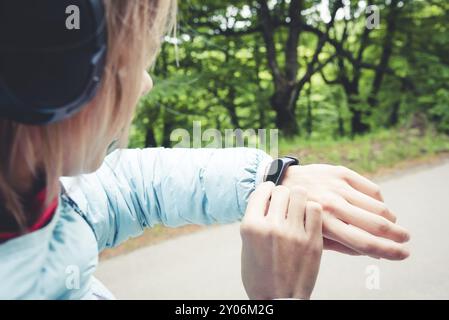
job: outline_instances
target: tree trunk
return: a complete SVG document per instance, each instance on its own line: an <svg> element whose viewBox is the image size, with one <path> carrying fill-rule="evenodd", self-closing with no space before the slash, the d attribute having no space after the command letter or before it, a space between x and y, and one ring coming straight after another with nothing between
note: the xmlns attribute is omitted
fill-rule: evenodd
<svg viewBox="0 0 449 320"><path fill-rule="evenodd" d="M377 96L381 88L384 77L389 64L389 62L393 52L395 32L396 32L397 19L399 10L397 6L399 1L400 0L392 0L390 6L390 11L387 17L387 24L385 38L384 37L382 52L379 64L376 68L371 90L370 94L368 98L368 103L371 108L376 108L379 102Z"/></svg>
<svg viewBox="0 0 449 320"><path fill-rule="evenodd" d="M351 123L351 132L353 136L360 134L363 134L369 131L369 126L362 121L363 117L363 113L362 111L353 109L352 111L351 109L352 114Z"/></svg>
<svg viewBox="0 0 449 320"><path fill-rule="evenodd" d="M287 86L277 90L274 94L271 99L272 108L275 110L276 114L275 122L277 128L283 132L286 136L290 137L299 134L299 128L296 119L295 111L296 99L294 99L295 91L293 87Z"/></svg>
<svg viewBox="0 0 449 320"><path fill-rule="evenodd" d="M338 117L338 134L340 137L344 137L345 135L344 120L342 116L342 113L340 104L339 103L337 107Z"/></svg>
<svg viewBox="0 0 449 320"><path fill-rule="evenodd" d="M393 104L389 119L388 120L388 127L393 127L397 125L399 121L399 113L400 101L398 101Z"/></svg>
<svg viewBox="0 0 449 320"><path fill-rule="evenodd" d="M231 84L229 88L227 99L225 107L228 111L230 118L232 126L236 129L240 128L239 120L238 117L235 103L236 93L235 87Z"/></svg>
<svg viewBox="0 0 449 320"><path fill-rule="evenodd" d="M258 41L256 41L254 49L255 72L255 79L257 83L258 91L257 95L262 95L262 94L264 90L261 84L260 73L262 61L262 59L259 46ZM265 109L265 105L260 99L258 103L259 120L259 124L260 128L266 128L267 126L267 122Z"/></svg>
<svg viewBox="0 0 449 320"><path fill-rule="evenodd" d="M313 129L313 117L312 112L311 93L311 88L312 90L311 82L309 82L309 85L307 91L307 122L306 120L307 133L309 137L312 135Z"/></svg>
<svg viewBox="0 0 449 320"><path fill-rule="evenodd" d="M154 131L152 127L150 127L146 129L145 146L146 148L157 147L157 142L155 136Z"/></svg>
<svg viewBox="0 0 449 320"><path fill-rule="evenodd" d="M348 106L352 114L351 119L351 132L352 136L367 133L370 129L369 125L363 122L364 116L367 113L357 107L359 102L356 98L359 96L358 87L358 83L356 88L352 88L350 92L347 92Z"/></svg>

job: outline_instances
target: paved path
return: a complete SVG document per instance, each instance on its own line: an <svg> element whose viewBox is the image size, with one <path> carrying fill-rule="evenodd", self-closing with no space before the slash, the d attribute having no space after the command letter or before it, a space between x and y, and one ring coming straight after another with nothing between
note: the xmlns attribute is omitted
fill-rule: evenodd
<svg viewBox="0 0 449 320"><path fill-rule="evenodd" d="M400 223L411 231L412 237L410 244L411 256L408 260L401 262L379 261L364 257L352 257L330 252L324 252L321 269L313 298L318 299L442 299L449 299L449 160L439 166L416 169L380 182L386 201L398 216ZM96 275L118 298L127 299L247 299L240 280L240 242L238 224L213 228L194 234L179 237L161 244L140 249L131 253L101 263ZM377 284L374 277L379 275Z"/></svg>

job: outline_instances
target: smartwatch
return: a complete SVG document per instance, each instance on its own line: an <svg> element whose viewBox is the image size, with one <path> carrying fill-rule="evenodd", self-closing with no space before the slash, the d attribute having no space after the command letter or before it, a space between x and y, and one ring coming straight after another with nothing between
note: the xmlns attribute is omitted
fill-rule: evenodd
<svg viewBox="0 0 449 320"><path fill-rule="evenodd" d="M273 161L268 168L264 178L264 182L272 181L275 185L279 185L281 183L286 171L290 166L294 165L298 165L300 164L298 159L294 157L287 156L287 157L280 158Z"/></svg>

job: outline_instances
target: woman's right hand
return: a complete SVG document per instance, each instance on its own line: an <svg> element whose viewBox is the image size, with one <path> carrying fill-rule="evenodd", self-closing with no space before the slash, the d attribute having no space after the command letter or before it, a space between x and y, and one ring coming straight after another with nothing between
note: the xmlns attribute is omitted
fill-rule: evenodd
<svg viewBox="0 0 449 320"><path fill-rule="evenodd" d="M317 278L323 245L322 228L322 210L319 204L307 201L305 191L298 187L289 188L282 186L275 187L273 183L269 182L260 185L252 194L241 226L242 246L242 278L245 289L250 299L271 299L288 298L309 299Z"/></svg>

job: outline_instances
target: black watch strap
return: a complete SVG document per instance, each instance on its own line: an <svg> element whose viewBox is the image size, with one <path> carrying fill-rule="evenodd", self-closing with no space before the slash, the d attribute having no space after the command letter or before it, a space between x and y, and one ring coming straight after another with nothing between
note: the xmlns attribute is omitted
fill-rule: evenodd
<svg viewBox="0 0 449 320"><path fill-rule="evenodd" d="M270 165L268 169L264 178L264 182L272 181L275 185L279 185L281 183L287 169L289 167L293 165L299 165L299 161L297 158L288 156L289 157L278 158L280 159L275 159Z"/></svg>

